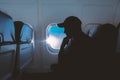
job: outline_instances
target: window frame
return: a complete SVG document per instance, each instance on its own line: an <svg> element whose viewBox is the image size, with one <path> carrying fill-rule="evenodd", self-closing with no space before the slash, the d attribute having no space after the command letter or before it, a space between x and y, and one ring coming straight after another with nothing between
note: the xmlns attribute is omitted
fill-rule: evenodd
<svg viewBox="0 0 120 80"><path fill-rule="evenodd" d="M59 54L59 50L61 49L56 49L52 48L46 41L46 46L48 52L52 54L57 55ZM47 40L50 35L49 32L49 30L52 26L53 25L57 26L57 23L50 23L46 28L46 40Z"/></svg>

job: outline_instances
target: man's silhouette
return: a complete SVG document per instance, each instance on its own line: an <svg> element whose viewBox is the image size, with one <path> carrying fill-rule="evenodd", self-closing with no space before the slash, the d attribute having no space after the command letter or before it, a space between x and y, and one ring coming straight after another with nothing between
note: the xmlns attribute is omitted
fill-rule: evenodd
<svg viewBox="0 0 120 80"><path fill-rule="evenodd" d="M69 16L71 17L66 18L64 22L63 23L59 23L58 26L60 27L64 27L65 31L64 32L66 33L67 37L63 39L63 41L59 52L58 59L58 72L62 74L59 74L65 76L68 78L73 78L73 76L77 78L81 75L82 75L86 74L86 70L88 73L89 60L91 53L90 55L91 49L90 50L91 46L90 47L91 40L87 35L82 32L81 25L82 23L80 19L74 16Z"/></svg>

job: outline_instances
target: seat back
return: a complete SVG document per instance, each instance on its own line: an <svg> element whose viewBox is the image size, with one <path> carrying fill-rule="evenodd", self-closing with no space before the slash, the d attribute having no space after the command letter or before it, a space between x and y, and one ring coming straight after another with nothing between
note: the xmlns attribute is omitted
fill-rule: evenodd
<svg viewBox="0 0 120 80"><path fill-rule="evenodd" d="M14 36L14 32L15 34L14 29L14 24L12 18L8 15L0 11L0 42L13 42ZM11 35L12 35L12 36L11 37Z"/></svg>
<svg viewBox="0 0 120 80"><path fill-rule="evenodd" d="M15 59L15 51L16 45L14 44L10 44L13 43L15 37L14 32L15 34L14 29L14 24L12 18L8 15L1 11L0 12L0 80L6 80L12 76L13 74Z"/></svg>
<svg viewBox="0 0 120 80"><path fill-rule="evenodd" d="M115 26L111 24L104 24L100 26L99 26L94 36L94 41L96 45L95 47L99 48L95 50L97 50L101 52L102 53L100 54L105 53L104 55L107 54L105 55L109 54L108 55L110 54L108 53L115 52L117 39L117 30Z"/></svg>

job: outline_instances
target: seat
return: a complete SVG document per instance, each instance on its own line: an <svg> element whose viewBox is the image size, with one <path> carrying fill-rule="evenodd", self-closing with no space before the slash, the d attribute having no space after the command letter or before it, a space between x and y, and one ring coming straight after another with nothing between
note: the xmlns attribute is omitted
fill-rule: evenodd
<svg viewBox="0 0 120 80"><path fill-rule="evenodd" d="M0 12L0 80L5 80L10 77L12 76L14 68L15 55L16 45L14 43L14 36L15 38L14 32L15 34L14 29L14 25L12 17L5 13L1 11Z"/></svg>
<svg viewBox="0 0 120 80"><path fill-rule="evenodd" d="M106 50L106 55L110 55L109 52L115 52L116 48L117 40L117 29L116 28L113 24L108 23L104 24L98 27L98 28L94 36L94 41L96 45L95 47L99 47L97 48L101 50L97 50L100 51L105 52Z"/></svg>
<svg viewBox="0 0 120 80"><path fill-rule="evenodd" d="M117 36L117 31L116 27L112 24L108 23L104 24L103 24L99 26L95 34L93 40L94 38L94 47L95 61L94 59L95 63L94 61L96 67L95 68L98 74L102 76L100 77L102 77L107 74L111 75L111 74L115 73L113 71L115 70L116 60L114 57L114 55L116 52Z"/></svg>
<svg viewBox="0 0 120 80"><path fill-rule="evenodd" d="M5 13L1 11L0 12L0 30L1 42L13 42L14 34L15 33L14 30L14 24L12 19L11 16L10 16ZM11 37L11 35L12 35L12 36Z"/></svg>

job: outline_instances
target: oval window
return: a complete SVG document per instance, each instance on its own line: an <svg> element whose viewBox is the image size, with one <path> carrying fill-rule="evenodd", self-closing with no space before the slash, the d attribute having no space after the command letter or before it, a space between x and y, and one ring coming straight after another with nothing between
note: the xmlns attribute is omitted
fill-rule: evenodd
<svg viewBox="0 0 120 80"><path fill-rule="evenodd" d="M47 27L46 32L46 43L48 51L53 54L58 54L62 41L64 37L66 37L65 33L64 32L64 28L62 28L58 27L56 23L51 23L53 24L49 24Z"/></svg>

